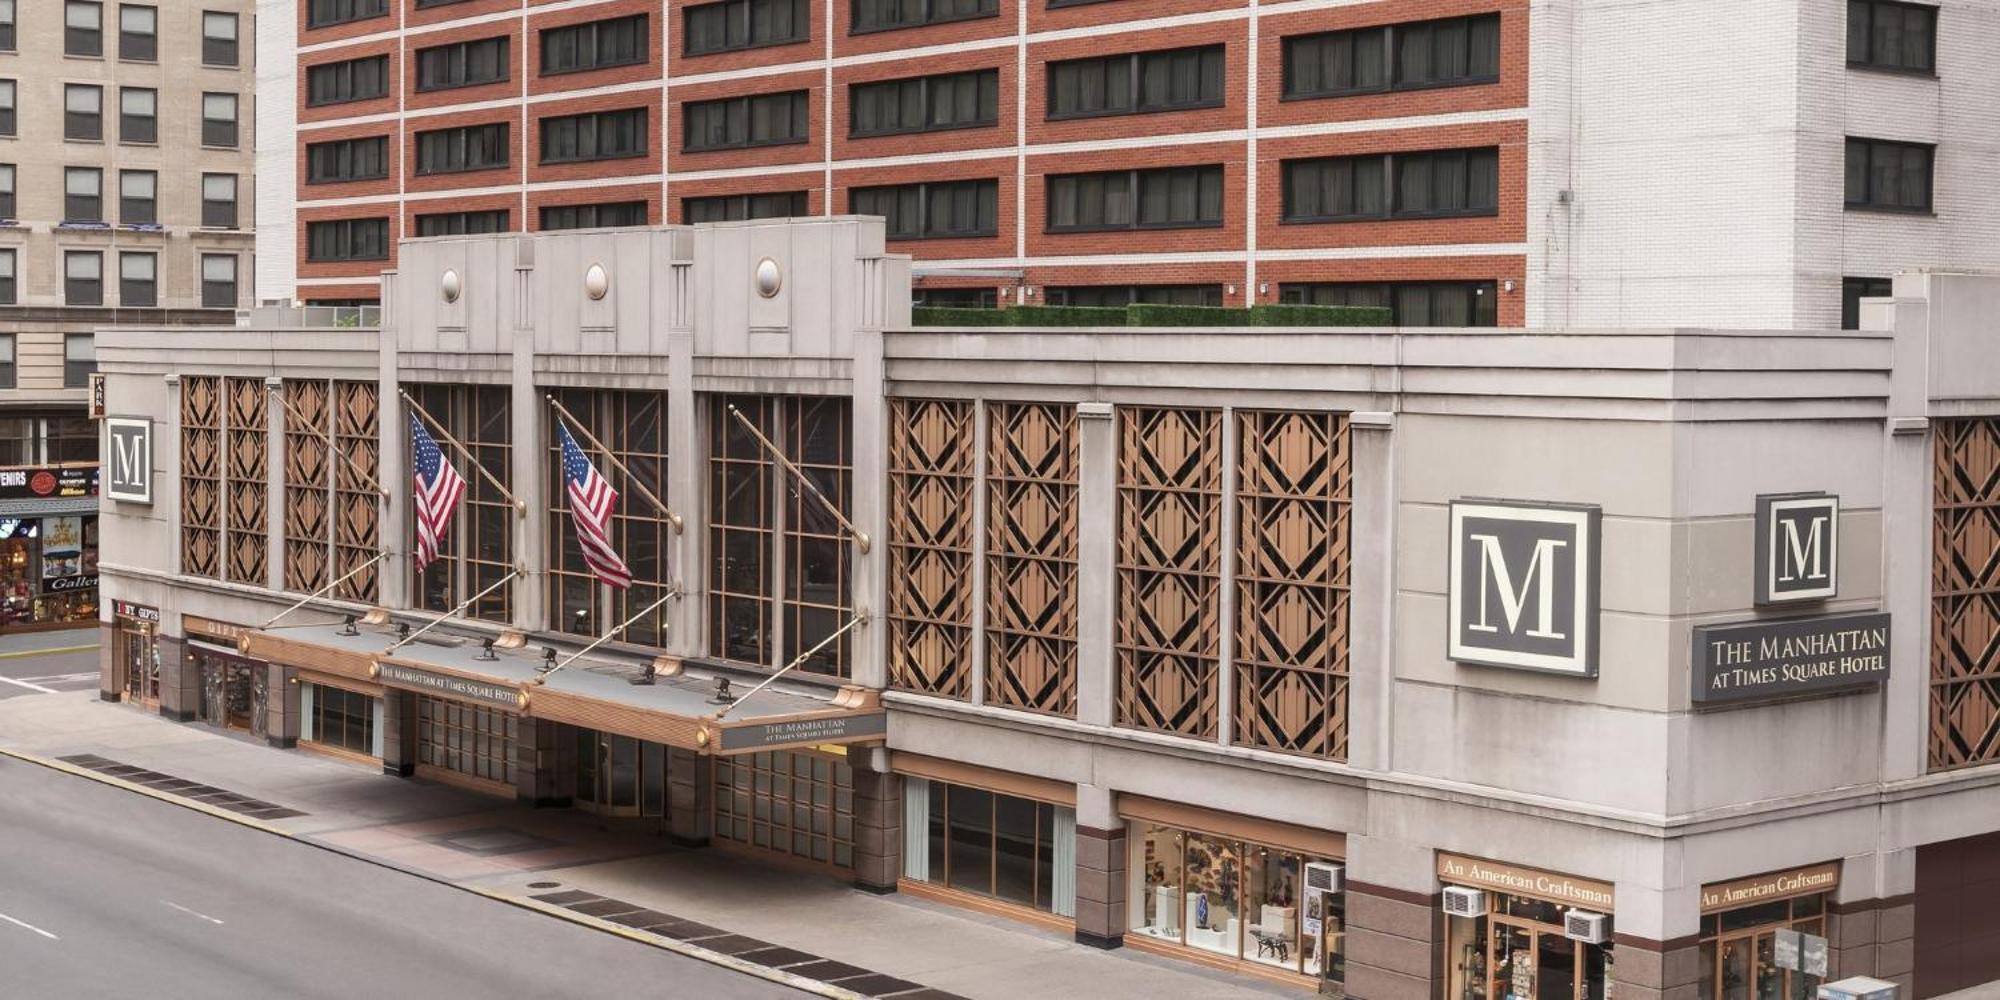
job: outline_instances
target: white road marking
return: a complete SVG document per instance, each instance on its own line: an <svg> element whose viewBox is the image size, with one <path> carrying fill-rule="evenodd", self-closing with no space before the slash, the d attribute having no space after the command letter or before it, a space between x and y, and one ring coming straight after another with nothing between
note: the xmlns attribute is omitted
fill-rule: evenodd
<svg viewBox="0 0 2000 1000"><path fill-rule="evenodd" d="M61 940L56 935L33 925L0 912L0 919L35 933L51 940Z"/></svg>
<svg viewBox="0 0 2000 1000"><path fill-rule="evenodd" d="M199 912L171 901L161 900L163 904L216 925L223 925L224 921Z"/></svg>
<svg viewBox="0 0 2000 1000"><path fill-rule="evenodd" d="M54 689L28 682L0 676L0 683L5 683L28 689L40 693L59 693Z"/></svg>
<svg viewBox="0 0 2000 1000"><path fill-rule="evenodd" d="M65 683L88 679L95 680L100 676L98 672L90 672L20 678L20 680L31 682L50 683Z"/></svg>

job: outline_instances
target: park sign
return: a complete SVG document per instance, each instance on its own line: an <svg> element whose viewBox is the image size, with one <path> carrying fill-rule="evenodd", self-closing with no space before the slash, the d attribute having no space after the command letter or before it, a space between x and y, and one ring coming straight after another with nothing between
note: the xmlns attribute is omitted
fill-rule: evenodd
<svg viewBox="0 0 2000 1000"><path fill-rule="evenodd" d="M1878 683L1889 674L1890 615L1884 612L1786 619L1698 627L1694 628L1691 668L1693 702L1714 703L1779 697Z"/></svg>

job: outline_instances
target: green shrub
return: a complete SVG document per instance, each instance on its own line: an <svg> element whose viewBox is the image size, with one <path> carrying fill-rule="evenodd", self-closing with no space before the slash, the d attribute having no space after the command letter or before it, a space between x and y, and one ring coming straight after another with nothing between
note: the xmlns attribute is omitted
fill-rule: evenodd
<svg viewBox="0 0 2000 1000"><path fill-rule="evenodd" d="M1258 304L1246 311L1250 314L1249 324L1258 326L1333 327L1354 327L1389 326L1393 323L1391 310L1387 307L1298 305L1290 304Z"/></svg>
<svg viewBox="0 0 2000 1000"><path fill-rule="evenodd" d="M1106 327L1127 325L1127 307L1041 306L1015 306L1005 310L1012 318L1010 325L1028 327Z"/></svg>
<svg viewBox="0 0 2000 1000"><path fill-rule="evenodd" d="M1230 327L1252 325L1250 310L1239 308L1137 303L1126 308L1128 325L1142 327Z"/></svg>
<svg viewBox="0 0 2000 1000"><path fill-rule="evenodd" d="M987 327L1015 325L1009 310L969 307L915 306L912 312L912 325L922 327L936 326L953 327Z"/></svg>

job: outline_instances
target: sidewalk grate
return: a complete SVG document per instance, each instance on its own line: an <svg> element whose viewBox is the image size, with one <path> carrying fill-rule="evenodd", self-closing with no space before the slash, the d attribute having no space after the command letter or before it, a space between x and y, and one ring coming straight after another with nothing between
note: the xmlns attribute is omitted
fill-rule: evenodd
<svg viewBox="0 0 2000 1000"><path fill-rule="evenodd" d="M80 754L58 758L65 762L150 788L243 814L261 820L273 820L307 815L301 811L280 806L203 784L115 761L93 754Z"/></svg>
<svg viewBox="0 0 2000 1000"><path fill-rule="evenodd" d="M581 890L570 890L533 895L529 897L661 936L696 944L706 949L869 996L897 1000L965 1000L958 996L863 968L784 947Z"/></svg>

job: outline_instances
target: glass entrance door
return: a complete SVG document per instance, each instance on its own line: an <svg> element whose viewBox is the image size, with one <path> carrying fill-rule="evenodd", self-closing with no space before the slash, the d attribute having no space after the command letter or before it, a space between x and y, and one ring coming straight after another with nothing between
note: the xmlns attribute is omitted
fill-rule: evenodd
<svg viewBox="0 0 2000 1000"><path fill-rule="evenodd" d="M664 745L643 742L635 738L583 729L577 729L577 774L575 800L581 808L608 816L661 816L665 813L667 758Z"/></svg>
<svg viewBox="0 0 2000 1000"><path fill-rule="evenodd" d="M1567 938L1560 927L1495 915L1490 915L1487 997L1503 1000L1603 1000L1607 973L1600 949Z"/></svg>

